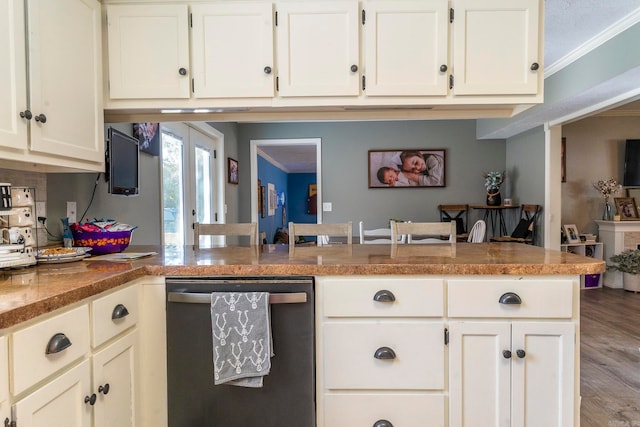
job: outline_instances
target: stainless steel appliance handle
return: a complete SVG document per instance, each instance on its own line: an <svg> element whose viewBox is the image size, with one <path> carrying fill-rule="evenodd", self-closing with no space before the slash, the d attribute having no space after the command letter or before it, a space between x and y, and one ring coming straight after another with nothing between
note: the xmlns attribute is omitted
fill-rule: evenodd
<svg viewBox="0 0 640 427"><path fill-rule="evenodd" d="M211 295L208 293L198 293L176 292L169 292L167 296L167 302L188 303L202 303L211 304ZM272 304L301 303L307 303L307 293L303 292L297 293L269 293L269 303Z"/></svg>

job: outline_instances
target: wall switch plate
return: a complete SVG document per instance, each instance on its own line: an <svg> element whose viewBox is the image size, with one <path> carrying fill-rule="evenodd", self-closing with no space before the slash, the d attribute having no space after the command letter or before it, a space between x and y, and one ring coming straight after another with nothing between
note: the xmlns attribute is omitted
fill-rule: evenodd
<svg viewBox="0 0 640 427"><path fill-rule="evenodd" d="M67 217L69 221L70 225L71 223L75 223L77 222L76 217L77 213L76 208L76 202L74 201L67 201Z"/></svg>
<svg viewBox="0 0 640 427"><path fill-rule="evenodd" d="M323 202L322 207L324 212L331 212L332 210L332 203L330 202Z"/></svg>

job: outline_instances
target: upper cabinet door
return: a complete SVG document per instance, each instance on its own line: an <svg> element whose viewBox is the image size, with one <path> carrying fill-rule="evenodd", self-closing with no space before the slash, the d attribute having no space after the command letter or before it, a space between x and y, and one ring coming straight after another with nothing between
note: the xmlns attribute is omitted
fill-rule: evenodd
<svg viewBox="0 0 640 427"><path fill-rule="evenodd" d="M366 95L391 95L412 96L447 95L448 43L448 5L446 0L427 0L425 1L372 1L364 4L365 18L364 27L365 61Z"/></svg>
<svg viewBox="0 0 640 427"><path fill-rule="evenodd" d="M159 4L157 5L107 5L109 60L109 91L111 99L128 99L189 98L190 90L188 4Z"/></svg>
<svg viewBox="0 0 640 427"><path fill-rule="evenodd" d="M33 118L30 122L30 151L56 155L100 163L104 161L102 85L101 6L97 0L27 0L28 26L28 55L30 108Z"/></svg>
<svg viewBox="0 0 640 427"><path fill-rule="evenodd" d="M456 0L454 4L453 39L453 74L455 79L453 90L455 95L537 94L538 78L542 71L542 58L539 49L539 17L540 9L539 0L487 0L480 2L476 0Z"/></svg>
<svg viewBox="0 0 640 427"><path fill-rule="evenodd" d="M283 2L277 4L277 43L279 95L283 97L308 96L359 96L359 36L358 1L317 1L315 2Z"/></svg>
<svg viewBox="0 0 640 427"><path fill-rule="evenodd" d="M5 0L0 2L0 100L0 146L22 149L27 149L27 120L20 117L20 112L27 110L26 86L25 51L24 6L23 0Z"/></svg>
<svg viewBox="0 0 640 427"><path fill-rule="evenodd" d="M193 74L194 81L193 88L195 98L250 97L274 97L273 18L272 4L261 2L257 3L216 3L191 6L192 20Z"/></svg>

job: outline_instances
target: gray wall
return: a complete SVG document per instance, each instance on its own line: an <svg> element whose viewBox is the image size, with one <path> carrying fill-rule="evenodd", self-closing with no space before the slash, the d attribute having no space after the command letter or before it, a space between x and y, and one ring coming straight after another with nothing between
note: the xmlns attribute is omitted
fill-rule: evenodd
<svg viewBox="0 0 640 427"><path fill-rule="evenodd" d="M505 140L475 140L475 120L442 121L364 122L290 123L243 124L239 126L238 145L240 164L248 165L250 160L249 141L253 139L296 138L322 138L322 201L333 203L333 211L323 213L324 222L353 221L355 227L361 219L369 227L385 227L390 218L418 221L439 220L437 204L458 203L485 204L485 194L482 173L491 170L503 170L505 166ZM367 179L368 149L406 149L411 148L446 148L446 188L423 188L369 189ZM248 185L250 171L244 166L240 174L240 221L250 220L250 193Z"/></svg>

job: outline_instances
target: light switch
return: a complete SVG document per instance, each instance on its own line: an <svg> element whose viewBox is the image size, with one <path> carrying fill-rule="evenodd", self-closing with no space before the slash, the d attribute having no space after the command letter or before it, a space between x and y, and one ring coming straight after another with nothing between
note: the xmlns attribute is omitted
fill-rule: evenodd
<svg viewBox="0 0 640 427"><path fill-rule="evenodd" d="M332 203L330 202L323 202L323 211L326 212L331 212L332 210Z"/></svg>

